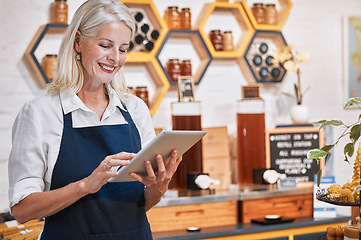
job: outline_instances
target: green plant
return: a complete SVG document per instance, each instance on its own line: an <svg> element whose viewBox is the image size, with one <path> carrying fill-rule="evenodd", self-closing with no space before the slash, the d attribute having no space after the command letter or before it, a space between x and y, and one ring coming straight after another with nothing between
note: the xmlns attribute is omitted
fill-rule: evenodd
<svg viewBox="0 0 361 240"><path fill-rule="evenodd" d="M325 158L327 163L327 160L331 150L338 144L341 138L348 136L350 141L344 147L344 161L350 163L348 158L352 157L355 151L355 143L359 140L361 133L361 113L358 117L357 121L351 124L346 124L340 120L321 120L313 124L320 125L320 129L326 126L331 126L342 127L346 129L342 133L338 138L334 144L330 145L326 145L321 148L317 149L313 149L308 152L307 157L309 159L317 159L318 163L320 159ZM348 99L344 107L344 108L348 108L352 106L357 106L358 109L361 109L361 98L357 97ZM317 174L317 184L319 187L322 171L322 169L320 169ZM361 187L359 185L358 189L359 191Z"/></svg>

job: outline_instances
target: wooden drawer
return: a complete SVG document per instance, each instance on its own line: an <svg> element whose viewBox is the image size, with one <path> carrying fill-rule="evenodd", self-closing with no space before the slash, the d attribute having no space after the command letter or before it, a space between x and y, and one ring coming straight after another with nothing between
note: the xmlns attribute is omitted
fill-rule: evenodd
<svg viewBox="0 0 361 240"><path fill-rule="evenodd" d="M161 207L155 207L147 212L148 218L153 232L159 232L175 230L184 230L190 227L194 226L202 228L203 227L211 227L237 224L238 216L237 201L227 201L225 202L220 202L196 204Z"/></svg>
<svg viewBox="0 0 361 240"><path fill-rule="evenodd" d="M250 223L252 218L259 218L269 214L277 214L286 217L294 218L308 216L313 216L313 194L308 194L306 195L299 195L284 197L267 198L263 199L249 200L241 201L239 210L240 212L240 222L245 223Z"/></svg>

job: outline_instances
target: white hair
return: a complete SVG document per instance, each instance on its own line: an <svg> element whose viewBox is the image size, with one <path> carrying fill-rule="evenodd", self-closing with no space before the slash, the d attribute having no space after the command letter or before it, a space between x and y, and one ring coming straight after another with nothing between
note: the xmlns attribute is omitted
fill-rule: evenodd
<svg viewBox="0 0 361 240"><path fill-rule="evenodd" d="M95 36L100 28L109 22L120 21L124 22L131 30L133 36L135 29L135 25L133 17L129 9L122 3L117 0L88 0L79 7L75 13L68 27L59 49L57 67L53 81L48 85L48 93L50 93L60 89L72 88L77 94L83 86L84 78L83 68L81 62L76 60L75 39L77 31L79 30L83 39ZM125 94L127 87L120 69L109 84L117 93L121 97L126 96Z"/></svg>

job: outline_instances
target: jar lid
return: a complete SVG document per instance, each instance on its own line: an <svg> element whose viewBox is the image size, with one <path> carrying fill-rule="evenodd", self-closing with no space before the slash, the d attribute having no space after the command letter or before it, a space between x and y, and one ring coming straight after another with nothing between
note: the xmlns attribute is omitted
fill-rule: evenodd
<svg viewBox="0 0 361 240"><path fill-rule="evenodd" d="M140 89L147 89L147 86L138 86L135 88L139 90Z"/></svg>
<svg viewBox="0 0 361 240"><path fill-rule="evenodd" d="M191 9L187 7L188 8L183 8L180 10L184 10L189 11Z"/></svg>
<svg viewBox="0 0 361 240"><path fill-rule="evenodd" d="M216 32L220 32L222 31L218 29L214 29L214 30L209 31L213 33Z"/></svg>
<svg viewBox="0 0 361 240"><path fill-rule="evenodd" d="M266 4L267 7L275 7L277 5L273 4Z"/></svg>
<svg viewBox="0 0 361 240"><path fill-rule="evenodd" d="M177 59L173 58L175 59L170 59L167 61L174 61L172 62L176 61L179 61L179 59Z"/></svg>
<svg viewBox="0 0 361 240"><path fill-rule="evenodd" d="M66 2L68 0L54 0L57 1L62 1Z"/></svg>
<svg viewBox="0 0 361 240"><path fill-rule="evenodd" d="M191 62L191 60L189 59L186 59L182 60L182 62Z"/></svg>
<svg viewBox="0 0 361 240"><path fill-rule="evenodd" d="M263 3L254 3L253 6L263 6Z"/></svg>
<svg viewBox="0 0 361 240"><path fill-rule="evenodd" d="M231 30L228 30L224 31L224 33L232 33L232 31Z"/></svg>
<svg viewBox="0 0 361 240"><path fill-rule="evenodd" d="M55 54L46 54L46 57L57 57L57 55Z"/></svg>
<svg viewBox="0 0 361 240"><path fill-rule="evenodd" d="M169 6L168 9L178 9L178 6Z"/></svg>

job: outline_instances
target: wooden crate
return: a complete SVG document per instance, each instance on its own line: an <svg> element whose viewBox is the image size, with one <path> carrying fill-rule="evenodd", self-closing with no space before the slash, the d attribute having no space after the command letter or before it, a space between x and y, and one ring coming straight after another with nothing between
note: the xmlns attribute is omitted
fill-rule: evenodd
<svg viewBox="0 0 361 240"><path fill-rule="evenodd" d="M184 205L161 207L155 207L148 211L147 213L152 232L160 232L178 230L184 230L190 227L200 227L198 228L221 226L237 224L238 218L237 201L227 201L225 202L219 202L196 204Z"/></svg>
<svg viewBox="0 0 361 240"><path fill-rule="evenodd" d="M309 216L313 216L313 194L306 194L304 195L299 195L283 197L266 198L262 199L250 200L246 200L239 202L240 206L239 208L240 214L240 222L245 223L250 223L252 219L264 217L265 215L274 214L280 215L284 217L294 218L301 217Z"/></svg>

